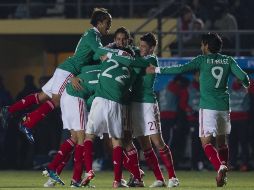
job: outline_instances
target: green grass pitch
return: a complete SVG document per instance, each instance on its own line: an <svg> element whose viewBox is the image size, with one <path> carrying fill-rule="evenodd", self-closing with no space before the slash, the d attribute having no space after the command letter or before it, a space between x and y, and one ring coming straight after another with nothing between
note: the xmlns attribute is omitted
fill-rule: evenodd
<svg viewBox="0 0 254 190"><path fill-rule="evenodd" d="M36 190L43 189L43 183L48 179L41 175L41 171L10 171L0 171L0 190L17 189L25 189ZM180 181L180 185L176 190L204 190L217 189L215 182L215 177L216 173L211 171L198 172L190 171L178 171L177 175ZM237 190L254 190L254 172L229 172L228 177L228 184L224 187L218 189ZM96 177L91 183L96 186L96 190L102 190L112 189L113 172L109 171L104 172L96 172ZM66 185L65 186L57 185L54 189L65 189L70 188L70 180L72 175L71 171L63 171L61 178L65 181ZM148 189L148 186L154 181L154 177L151 171L146 171L146 175L144 179L146 187L142 189ZM126 179L128 179L128 173L124 172ZM169 189L167 188L155 188L158 189Z"/></svg>

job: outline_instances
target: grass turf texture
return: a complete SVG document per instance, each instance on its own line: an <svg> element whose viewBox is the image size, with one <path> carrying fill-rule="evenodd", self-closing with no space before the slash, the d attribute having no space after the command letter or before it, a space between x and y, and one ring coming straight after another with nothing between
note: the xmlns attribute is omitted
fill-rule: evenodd
<svg viewBox="0 0 254 190"><path fill-rule="evenodd" d="M40 171L5 171L0 171L0 190L17 189L31 189L35 190L44 188L43 185L46 182L47 178L43 177ZM209 171L202 172L186 171L178 171L177 175L180 181L180 185L176 190L204 190L217 189L215 181L215 177L216 173ZM230 172L228 175L228 184L222 189L235 190L254 190L254 172ZM96 190L104 189L102 190L112 189L113 172L109 171L104 172L96 172L96 177L91 183L96 186ZM66 184L65 186L57 185L54 189L65 189L70 188L70 180L72 175L71 171L63 171L61 178L63 179ZM144 179L146 187L142 189L148 189L148 186L154 181L154 177L152 171L145 171L146 175ZM127 181L129 176L125 171L124 175ZM155 189L168 189L166 188L152 188Z"/></svg>

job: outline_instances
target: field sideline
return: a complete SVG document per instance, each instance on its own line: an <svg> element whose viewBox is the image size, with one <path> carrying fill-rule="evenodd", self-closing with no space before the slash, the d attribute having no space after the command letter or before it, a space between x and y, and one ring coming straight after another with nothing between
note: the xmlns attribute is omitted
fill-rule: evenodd
<svg viewBox="0 0 254 190"><path fill-rule="evenodd" d="M48 179L41 175L41 171L0 171L0 190L17 189L29 189L36 190L43 189L43 183ZM178 171L177 174L180 181L180 187L177 188L177 190L203 190L218 189L215 184L215 172L205 171L206 172L183 171ZM222 189L235 190L254 190L254 172L230 172L229 177L228 184ZM109 171L104 172L96 172L96 178L91 182L96 186L96 190L104 189L103 190L111 189L113 173ZM71 171L63 171L62 178L66 184L65 186L57 185L55 189L65 189L70 188L69 184L70 180L72 174ZM151 171L146 171L146 175L144 179L146 186L145 190L149 188L146 188L155 180ZM125 173L126 181L128 178L128 173ZM155 188L158 189L168 189L166 188Z"/></svg>

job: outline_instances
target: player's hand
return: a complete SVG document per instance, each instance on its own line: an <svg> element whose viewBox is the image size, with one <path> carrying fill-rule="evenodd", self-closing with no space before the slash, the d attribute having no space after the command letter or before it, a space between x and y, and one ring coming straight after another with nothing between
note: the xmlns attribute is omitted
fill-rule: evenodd
<svg viewBox="0 0 254 190"><path fill-rule="evenodd" d="M106 61L108 59L107 55L104 55L100 57L101 62L102 61Z"/></svg>
<svg viewBox="0 0 254 190"><path fill-rule="evenodd" d="M150 63L149 67L146 68L146 73L149 74L154 74L155 73L155 69L156 67L151 64Z"/></svg>
<svg viewBox="0 0 254 190"><path fill-rule="evenodd" d="M72 77L70 80L74 89L78 91L83 90L83 88L80 84L81 81L82 83L82 80L80 78L76 77Z"/></svg>

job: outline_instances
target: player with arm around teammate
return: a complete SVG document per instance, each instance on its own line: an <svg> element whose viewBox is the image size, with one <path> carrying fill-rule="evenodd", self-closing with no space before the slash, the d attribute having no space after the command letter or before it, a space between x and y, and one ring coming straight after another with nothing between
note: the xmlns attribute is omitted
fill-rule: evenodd
<svg viewBox="0 0 254 190"><path fill-rule="evenodd" d="M161 128L159 118L159 110L156 98L153 89L154 81L156 76L148 75L144 75L144 70L141 70L134 83L132 87L131 107L132 119L132 123L133 135L137 138L144 153L145 159L148 165L153 171L157 180L149 187L161 187L166 186L163 175L159 167L158 160L156 155L153 149L152 142L159 151L161 159L166 167L168 174L169 181L167 187L175 187L179 185L179 182L175 174L171 152L169 148L163 140L161 133ZM157 44L157 41L155 37L152 33L147 33L140 38L139 53L135 57L135 62L140 64L147 63L156 66L158 65L158 61L156 56L154 55L154 51Z"/></svg>
<svg viewBox="0 0 254 190"><path fill-rule="evenodd" d="M163 68L151 66L146 69L147 73L176 74L194 70L200 70L200 101L199 108L200 106L199 115L199 136L205 153L217 172L216 182L218 187L225 185L227 177L226 175L228 170L227 166L229 153L226 137L230 132L231 128L230 119L230 115L228 85L228 80L231 73L239 79L245 87L249 87L249 79L247 74L238 66L236 62L231 56L223 55L219 53L222 46L222 41L219 35L215 33L210 33L202 35L201 48L203 55L198 56L188 63L184 65ZM214 138L218 147L218 151L212 143Z"/></svg>

